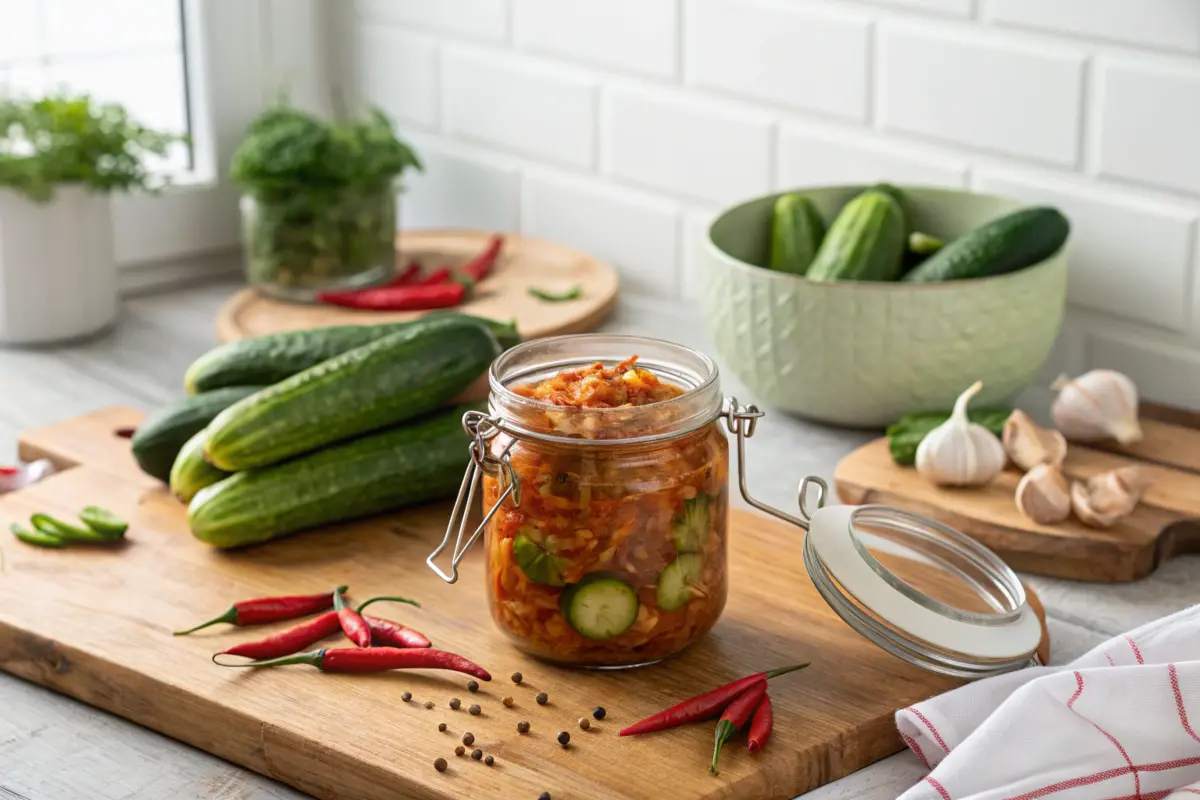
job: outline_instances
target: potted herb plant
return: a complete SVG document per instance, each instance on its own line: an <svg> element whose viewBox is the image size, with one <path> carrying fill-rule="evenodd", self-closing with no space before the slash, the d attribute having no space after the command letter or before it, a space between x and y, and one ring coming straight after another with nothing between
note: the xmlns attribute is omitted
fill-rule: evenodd
<svg viewBox="0 0 1200 800"><path fill-rule="evenodd" d="M95 103L90 97L61 94L38 99L0 99L0 342L13 344L40 343L79 337L104 329L114 321L119 310L109 197L113 193L143 189L154 191L166 181L147 170L146 157L165 155L169 146L182 137L153 131L135 122L120 105Z"/></svg>
<svg viewBox="0 0 1200 800"><path fill-rule="evenodd" d="M366 287L389 280L395 272L396 193L405 170L423 168L411 148L396 136L390 119L377 108L362 117L324 120L282 102L262 113L249 128L232 161L231 174L243 189L241 205L247 274L251 284L274 297L311 302L320 291Z"/></svg>

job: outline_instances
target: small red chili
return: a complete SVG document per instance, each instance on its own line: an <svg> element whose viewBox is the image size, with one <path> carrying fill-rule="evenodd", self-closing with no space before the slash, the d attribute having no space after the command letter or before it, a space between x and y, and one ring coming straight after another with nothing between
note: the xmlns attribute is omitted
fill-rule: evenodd
<svg viewBox="0 0 1200 800"><path fill-rule="evenodd" d="M447 266L442 266L415 282L415 285L424 286L436 285L446 283L450 281L452 276L452 270Z"/></svg>
<svg viewBox="0 0 1200 800"><path fill-rule="evenodd" d="M324 303L357 309L411 311L453 307L462 303L466 296L467 287L461 283L451 282L430 286L409 285L384 287L348 292L328 292L319 294L318 299Z"/></svg>
<svg viewBox="0 0 1200 800"><path fill-rule="evenodd" d="M504 243L504 237L498 234L491 237L486 249L461 268L461 272L476 282L482 281L492 272L497 261Z"/></svg>
<svg viewBox="0 0 1200 800"><path fill-rule="evenodd" d="M388 597L375 597L365 601L357 607L356 611L360 614L371 630L373 644L377 646L392 646L400 648L427 648L431 646L431 641L423 634L413 629L390 620L362 614L363 610L372 603L379 601L387 601L406 602L419 607L418 603L404 598Z"/></svg>
<svg viewBox="0 0 1200 800"><path fill-rule="evenodd" d="M341 628L348 639L360 648L366 648L371 646L371 632L369 626L355 610L345 605L344 598L340 592L335 592L333 598L334 608Z"/></svg>
<svg viewBox="0 0 1200 800"><path fill-rule="evenodd" d="M347 586L340 586L333 592L309 595L259 598L237 602L221 615L192 628L176 632L172 635L186 635L218 623L225 623L237 626L247 626L292 619L327 610L333 606L333 594L341 594L347 590Z"/></svg>
<svg viewBox="0 0 1200 800"><path fill-rule="evenodd" d="M453 653L429 649L407 649L387 647L322 649L302 654L244 664L228 664L217 661L218 654L213 656L213 661L220 666L237 668L268 667L291 665L309 665L328 673L373 673L399 669L443 669L467 674L488 682L492 678L486 670L463 657Z"/></svg>
<svg viewBox="0 0 1200 800"><path fill-rule="evenodd" d="M718 761L723 745L748 723L762 699L766 696L767 685L765 680L754 684L742 694L737 697L725 710L715 728L715 740L712 761L710 765L710 774L718 775Z"/></svg>
<svg viewBox="0 0 1200 800"><path fill-rule="evenodd" d="M404 269L397 273L395 277L385 285L407 285L416 283L422 271L420 263L416 261L411 261Z"/></svg>
<svg viewBox="0 0 1200 800"><path fill-rule="evenodd" d="M222 654L242 656L258 660L275 658L299 652L321 640L338 632L341 628L337 611L328 611L309 621L257 641L240 644L223 651Z"/></svg>
<svg viewBox="0 0 1200 800"><path fill-rule="evenodd" d="M751 721L748 738L748 748L751 753L756 752L765 747L773 728L773 712L772 705L769 695L764 695Z"/></svg>

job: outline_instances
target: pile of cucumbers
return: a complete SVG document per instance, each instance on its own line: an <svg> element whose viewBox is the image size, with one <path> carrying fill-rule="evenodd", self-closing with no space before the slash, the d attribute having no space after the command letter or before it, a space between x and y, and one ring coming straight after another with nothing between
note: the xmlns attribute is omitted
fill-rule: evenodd
<svg viewBox="0 0 1200 800"><path fill-rule="evenodd" d="M943 282L985 277L1013 272L1041 262L1058 251L1069 237L1069 221L1054 207L1040 206L1021 209L982 225L947 243L927 232L913 230L902 191L889 184L879 184L860 193L843 206L828 228L812 201L799 191L780 196L774 205L768 268L802 276L817 282L848 281L901 281L915 283Z"/></svg>
<svg viewBox="0 0 1200 800"><path fill-rule="evenodd" d="M456 313L440 313L409 322L364 326L350 325L268 335L219 346L195 360L185 375L186 397L149 416L132 437L132 451L144 472L169 484L173 493L188 506L189 527L197 538L219 547L237 547L257 543L300 530L448 496L458 488L469 457L461 422L464 407L445 407L487 369L497 354L521 341L513 325Z"/></svg>

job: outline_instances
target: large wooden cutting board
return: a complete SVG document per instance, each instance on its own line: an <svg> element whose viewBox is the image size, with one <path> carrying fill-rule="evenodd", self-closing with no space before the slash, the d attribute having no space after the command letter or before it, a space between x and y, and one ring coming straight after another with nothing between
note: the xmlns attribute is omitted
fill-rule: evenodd
<svg viewBox="0 0 1200 800"><path fill-rule="evenodd" d="M967 533L1003 557L1015 569L1032 573L1091 581L1131 581L1147 576L1163 561L1177 554L1200 551L1200 415L1152 406L1143 412L1143 441L1130 446L1070 444L1064 468L1069 478L1080 479L1130 464L1141 465L1153 483L1135 512L1107 530L1087 527L1074 518L1056 525L1038 525L1019 514L1014 502L1015 488L1022 474L1010 468L984 487L965 489L937 488L922 479L913 468L898 467L891 459L886 439L873 440L844 458L835 471L836 491L845 502L895 505L935 517Z"/></svg>
<svg viewBox="0 0 1200 800"><path fill-rule="evenodd" d="M186 528L184 510L162 487L136 471L126 442L112 431L139 422L139 412L118 408L32 432L21 439L22 458L50 457L66 469L45 481L0 499L0 523L5 527L38 511L64 516L95 502L131 520L127 546L116 549L41 550L0 535L0 668L125 717L322 798L533 798L548 790L556 800L604 798L790 798L902 749L893 724L893 711L957 684L902 663L855 634L825 606L802 571L800 531L746 512L731 513L731 593L725 615L710 636L670 663L617 673L552 668L521 655L493 629L484 600L481 551L467 557L459 585L445 586L423 563L445 525L447 507L439 505L298 536L241 552L218 552L192 539ZM458 674L425 672L353 677L324 674L303 666L259 672L218 668L209 654L263 632L222 628L174 639L170 631L217 614L238 598L322 590L345 581L354 598L390 592L420 599L424 608L378 609L427 633L439 647L461 652L488 667L496 678L472 696ZM727 749L719 778L707 775L713 729L709 723L630 740L617 737L618 728L692 694L761 669L802 661L813 662L809 669L772 682L777 729L766 751L751 757L740 739ZM452 753L465 730L497 761L491 768ZM583 733L575 722L599 704L607 707L607 719ZM446 707L452 695L484 707L479 718ZM554 741L559 730L572 731L569 750ZM451 762L444 775L431 766L439 756ZM527 737L515 732L519 719L532 723ZM515 687L507 677L519 669L526 681ZM538 691L550 694L547 707L533 702ZM517 699L513 709L500 704L504 694Z"/></svg>

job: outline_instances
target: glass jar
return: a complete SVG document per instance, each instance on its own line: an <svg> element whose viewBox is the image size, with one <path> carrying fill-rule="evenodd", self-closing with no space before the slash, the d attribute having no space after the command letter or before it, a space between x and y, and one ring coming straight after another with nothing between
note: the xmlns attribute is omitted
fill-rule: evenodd
<svg viewBox="0 0 1200 800"><path fill-rule="evenodd" d="M390 183L377 187L357 187L277 195L244 195L240 201L246 270L249 283L269 295L292 301L311 302L319 292L363 288L390 280L395 270L396 198Z"/></svg>

